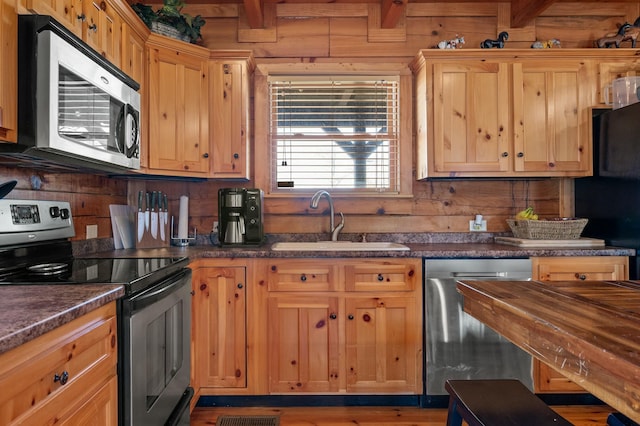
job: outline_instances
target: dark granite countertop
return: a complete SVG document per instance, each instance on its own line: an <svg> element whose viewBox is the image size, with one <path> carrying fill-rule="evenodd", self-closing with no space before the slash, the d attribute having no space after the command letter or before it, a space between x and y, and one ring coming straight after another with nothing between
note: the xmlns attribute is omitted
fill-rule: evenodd
<svg viewBox="0 0 640 426"><path fill-rule="evenodd" d="M0 354L5 352L44 334L120 297L124 294L123 286L114 284L102 285L88 285L20 285L0 286Z"/></svg>
<svg viewBox="0 0 640 426"><path fill-rule="evenodd" d="M185 247L173 247L142 249L137 250L132 249L108 251L96 254L107 257L158 257L187 256L192 261L203 258L372 258L379 257L402 258L501 258L551 256L635 256L635 249L602 246L598 247L579 248L571 247L537 248L521 248L504 244L490 243L402 243L410 247L409 251L272 251L270 243L257 247L221 247L209 245L204 245Z"/></svg>

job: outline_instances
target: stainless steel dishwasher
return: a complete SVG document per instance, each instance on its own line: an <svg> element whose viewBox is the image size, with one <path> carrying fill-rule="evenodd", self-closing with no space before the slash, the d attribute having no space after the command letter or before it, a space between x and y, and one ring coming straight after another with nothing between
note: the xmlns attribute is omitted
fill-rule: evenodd
<svg viewBox="0 0 640 426"><path fill-rule="evenodd" d="M517 378L531 390L533 389L532 357L482 323L463 311L463 299L456 289L457 280L531 280L531 266L530 259L425 259L425 286L424 290L425 326L425 396L427 401L434 396L447 395L443 385L447 379Z"/></svg>

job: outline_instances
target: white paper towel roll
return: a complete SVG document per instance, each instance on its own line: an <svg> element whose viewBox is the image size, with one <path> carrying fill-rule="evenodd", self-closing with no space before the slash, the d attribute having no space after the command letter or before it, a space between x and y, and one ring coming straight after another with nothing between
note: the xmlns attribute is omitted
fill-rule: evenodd
<svg viewBox="0 0 640 426"><path fill-rule="evenodd" d="M189 200L187 196L181 196L180 199L179 209L178 232L178 239L188 239L188 220L189 216L188 209L188 204Z"/></svg>

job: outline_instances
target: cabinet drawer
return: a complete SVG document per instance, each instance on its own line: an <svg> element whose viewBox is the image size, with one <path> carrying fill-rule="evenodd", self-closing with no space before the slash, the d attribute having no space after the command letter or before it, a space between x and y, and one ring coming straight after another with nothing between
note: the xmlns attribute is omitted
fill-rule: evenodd
<svg viewBox="0 0 640 426"><path fill-rule="evenodd" d="M270 262L268 268L268 291L335 291L337 279L336 267L333 263L315 260L316 261L305 260L301 261L293 260L282 260L284 261Z"/></svg>
<svg viewBox="0 0 640 426"><path fill-rule="evenodd" d="M545 281L600 280L609 280L628 279L628 258L623 256L592 256L594 257L552 258L532 258L534 279Z"/></svg>
<svg viewBox="0 0 640 426"><path fill-rule="evenodd" d="M413 291L415 287L416 275L416 267L421 266L417 263L411 263L405 260L401 263L397 263L390 261L376 261L372 263L361 263L345 266L345 285L347 291Z"/></svg>
<svg viewBox="0 0 640 426"><path fill-rule="evenodd" d="M110 378L116 376L117 353L115 303L111 303L0 356L0 386L3 390L3 399L0 403L0 424L9 424L13 422L29 424L52 424L58 419L63 419L81 406L99 388Z"/></svg>

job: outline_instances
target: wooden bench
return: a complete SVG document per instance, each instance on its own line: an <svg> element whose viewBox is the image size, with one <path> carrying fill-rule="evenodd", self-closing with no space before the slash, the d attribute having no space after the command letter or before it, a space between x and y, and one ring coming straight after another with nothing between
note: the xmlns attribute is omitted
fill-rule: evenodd
<svg viewBox="0 0 640 426"><path fill-rule="evenodd" d="M569 426L573 425L550 408L518 380L447 380L444 387L450 395L447 422L447 426L461 426L463 420L470 426Z"/></svg>

